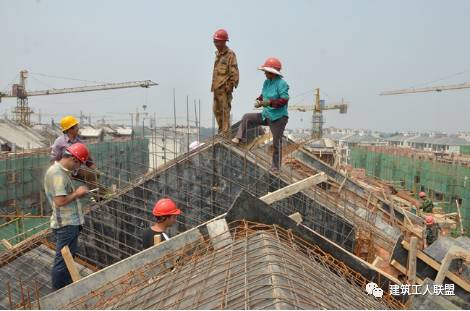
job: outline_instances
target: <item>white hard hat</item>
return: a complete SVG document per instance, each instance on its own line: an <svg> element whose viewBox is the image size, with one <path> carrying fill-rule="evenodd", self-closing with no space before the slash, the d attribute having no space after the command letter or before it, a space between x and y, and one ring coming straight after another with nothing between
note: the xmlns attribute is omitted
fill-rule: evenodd
<svg viewBox="0 0 470 311"><path fill-rule="evenodd" d="M258 69L263 71L272 73L277 75L281 77L284 76L281 73L281 72L274 68L270 67L264 67L262 66L258 68Z"/></svg>
<svg viewBox="0 0 470 311"><path fill-rule="evenodd" d="M203 145L203 143L199 143L199 141L193 141L189 146L190 150L193 150Z"/></svg>

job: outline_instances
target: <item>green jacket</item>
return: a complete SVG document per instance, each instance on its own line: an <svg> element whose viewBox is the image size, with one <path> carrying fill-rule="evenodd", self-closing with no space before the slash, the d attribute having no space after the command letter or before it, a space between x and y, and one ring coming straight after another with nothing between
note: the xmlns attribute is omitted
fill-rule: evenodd
<svg viewBox="0 0 470 311"><path fill-rule="evenodd" d="M432 201L429 199L425 199L421 205L420 208L423 212L428 213L432 213L433 209L434 206Z"/></svg>
<svg viewBox="0 0 470 311"><path fill-rule="evenodd" d="M438 224L435 224L426 226L425 236L427 244L427 246L429 246L435 241L438 239L440 227Z"/></svg>

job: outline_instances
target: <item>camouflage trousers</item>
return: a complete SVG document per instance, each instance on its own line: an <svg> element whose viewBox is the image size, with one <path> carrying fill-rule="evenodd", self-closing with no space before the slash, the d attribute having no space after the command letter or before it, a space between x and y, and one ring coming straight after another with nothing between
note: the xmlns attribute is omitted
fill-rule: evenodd
<svg viewBox="0 0 470 311"><path fill-rule="evenodd" d="M226 91L224 87L221 87L213 91L214 93L213 110L218 126L218 130L219 134L222 133L228 134L230 130L230 115L231 109L232 93Z"/></svg>

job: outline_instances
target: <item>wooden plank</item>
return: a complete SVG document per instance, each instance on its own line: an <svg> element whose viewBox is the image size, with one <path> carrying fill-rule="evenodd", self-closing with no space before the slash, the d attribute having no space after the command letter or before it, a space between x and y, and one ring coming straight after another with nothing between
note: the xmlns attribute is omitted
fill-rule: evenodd
<svg viewBox="0 0 470 311"><path fill-rule="evenodd" d="M61 249L61 253L63 257L66 264L68 270L71 276L73 282L79 281L80 277L80 276L75 265L72 255L68 246L66 245Z"/></svg>
<svg viewBox="0 0 470 311"><path fill-rule="evenodd" d="M411 285L415 284L416 276L416 269L417 259L416 255L417 251L417 244L418 240L417 237L411 237L410 242L410 249L408 255L408 271L407 275L409 282Z"/></svg>
<svg viewBox="0 0 470 311"><path fill-rule="evenodd" d="M156 234L155 236L154 234L154 245L157 245L161 243L161 238L160 234Z"/></svg>
<svg viewBox="0 0 470 311"><path fill-rule="evenodd" d="M403 225L407 231L408 231L413 234L417 237L421 239L423 239L423 233L419 228L415 226L407 214L407 213L404 209L400 207L401 210L404 216L406 221L404 221ZM408 225L405 223L408 222Z"/></svg>
<svg viewBox="0 0 470 311"><path fill-rule="evenodd" d="M442 265L430 257L420 250L417 250L417 257L431 267L437 271L439 271ZM447 271L446 275L445 276L451 280L453 282L461 287L466 291L470 291L470 283L465 281L455 274L453 272ZM410 250L410 246L408 242L404 240L403 242L402 240L402 245L405 249L409 251Z"/></svg>
<svg viewBox="0 0 470 311"><path fill-rule="evenodd" d="M400 264L399 262L394 259L389 263L400 272L405 275L406 275L407 271L405 267ZM417 277L416 278L415 282L419 285L423 284L423 280L421 278Z"/></svg>
<svg viewBox="0 0 470 311"><path fill-rule="evenodd" d="M74 260L77 264L89 269L94 272L96 272L100 270L99 268L92 264L78 257L75 257ZM44 239L42 241L41 239L41 244L54 251L56 250L56 248L55 243L48 241L50 240Z"/></svg>
<svg viewBox="0 0 470 311"><path fill-rule="evenodd" d="M297 213L294 213L288 216L290 218L295 221L298 226L303 220L301 214L299 212L295 212Z"/></svg>
<svg viewBox="0 0 470 311"><path fill-rule="evenodd" d="M464 229L462 221L460 206L460 205L457 199L456 202L456 203L458 215L460 228L460 232L461 236L464 236Z"/></svg>
<svg viewBox="0 0 470 311"><path fill-rule="evenodd" d="M342 189L343 188L345 183L347 179L347 176L345 176L338 190L338 193L340 193Z"/></svg>
<svg viewBox="0 0 470 311"><path fill-rule="evenodd" d="M438 285L442 284L449 269L451 262L455 259L462 259L466 261L470 261L470 252L465 250L457 245L453 245L448 251L441 263L441 266L435 279L434 283Z"/></svg>
<svg viewBox="0 0 470 311"><path fill-rule="evenodd" d="M7 241L6 239L2 239L1 242L3 246L7 249L11 249L13 248L12 244Z"/></svg>
<svg viewBox="0 0 470 311"><path fill-rule="evenodd" d="M381 257L377 256L376 257L372 263L373 264L371 265L376 267L383 262L383 259Z"/></svg>
<svg viewBox="0 0 470 311"><path fill-rule="evenodd" d="M266 203L270 204L283 199L292 195L298 192L311 187L319 183L327 181L327 175L323 172L317 174L304 179L289 185L281 189L275 191L264 196L259 199Z"/></svg>

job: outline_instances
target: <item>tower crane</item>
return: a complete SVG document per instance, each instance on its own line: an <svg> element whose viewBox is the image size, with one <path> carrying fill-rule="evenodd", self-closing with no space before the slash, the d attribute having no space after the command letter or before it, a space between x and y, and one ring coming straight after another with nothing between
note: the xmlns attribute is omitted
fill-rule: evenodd
<svg viewBox="0 0 470 311"><path fill-rule="evenodd" d="M297 110L303 112L309 111L313 111L312 120L312 138L318 139L322 137L323 131L323 110L339 110L340 113L343 114L347 113L348 104L344 102L344 98L340 103L332 103L328 105L324 105L324 100L320 100L320 89L316 87L315 92L315 101L313 105L289 105L289 110Z"/></svg>
<svg viewBox="0 0 470 311"><path fill-rule="evenodd" d="M470 88L470 83L460 83L462 84L458 84L439 86L420 88L413 88L405 89L390 91L385 91L380 93L381 96L388 95L408 94L411 93L431 92L435 91L438 92L452 90L457 90L461 89Z"/></svg>
<svg viewBox="0 0 470 311"><path fill-rule="evenodd" d="M105 84L77 87L53 89L34 91L26 91L26 82L28 75L28 71L23 69L20 73L20 80L18 84L13 84L11 92L7 93L0 93L0 103L2 98L17 98L17 104L13 111L15 115L15 121L28 126L30 125L30 116L33 112L28 105L28 98L32 96L52 95L96 91L120 89L126 88L141 87L147 88L158 84L150 80L136 81L117 83L107 83Z"/></svg>

